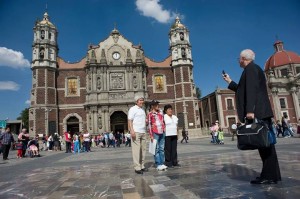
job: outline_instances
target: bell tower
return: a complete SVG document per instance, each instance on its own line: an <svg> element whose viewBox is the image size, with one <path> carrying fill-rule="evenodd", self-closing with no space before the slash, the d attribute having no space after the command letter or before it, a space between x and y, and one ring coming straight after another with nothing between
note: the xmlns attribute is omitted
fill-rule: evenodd
<svg viewBox="0 0 300 199"><path fill-rule="evenodd" d="M29 111L29 132L31 135L40 134L44 134L48 135L57 132L58 126L57 94L56 87L57 59L58 50L57 39L57 35L58 33L56 27L50 22L49 17L47 12L45 12L42 20L37 20L33 29L34 34L32 48L32 64L31 69L33 74L32 75L31 103Z"/></svg>
<svg viewBox="0 0 300 199"><path fill-rule="evenodd" d="M191 46L189 36L189 31L186 26L182 24L179 17L177 16L174 23L171 27L169 34L169 39L171 58L171 65L173 72L174 76L175 104L176 111L181 121L184 121L183 128L188 129L199 128L200 124L199 109L198 100L196 96L196 90L194 82L193 73L193 63L191 50Z"/></svg>

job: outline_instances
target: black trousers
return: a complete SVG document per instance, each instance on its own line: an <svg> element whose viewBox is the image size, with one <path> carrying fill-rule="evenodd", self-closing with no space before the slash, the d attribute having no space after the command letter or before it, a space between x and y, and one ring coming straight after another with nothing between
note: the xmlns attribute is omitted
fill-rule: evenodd
<svg viewBox="0 0 300 199"><path fill-rule="evenodd" d="M264 179L279 181L281 181L281 175L278 160L276 152L275 145L271 145L270 147L266 148L258 149L263 165L260 177Z"/></svg>
<svg viewBox="0 0 300 199"><path fill-rule="evenodd" d="M11 144L4 144L2 145L3 155L3 160L7 159L9 154L9 149L10 151Z"/></svg>
<svg viewBox="0 0 300 199"><path fill-rule="evenodd" d="M66 153L67 153L71 152L69 153L73 152L71 150L71 142L65 142L66 144Z"/></svg>
<svg viewBox="0 0 300 199"><path fill-rule="evenodd" d="M165 139L165 165L169 167L172 166L174 166L178 164L177 155L177 135L173 135L175 136L166 136Z"/></svg>
<svg viewBox="0 0 300 199"><path fill-rule="evenodd" d="M263 165L260 177L264 179L277 181L281 181L281 175L278 161L275 145L274 145L269 146L271 147L258 149ZM270 118L265 120L264 121L268 124L269 128L269 129L273 129L271 120Z"/></svg>

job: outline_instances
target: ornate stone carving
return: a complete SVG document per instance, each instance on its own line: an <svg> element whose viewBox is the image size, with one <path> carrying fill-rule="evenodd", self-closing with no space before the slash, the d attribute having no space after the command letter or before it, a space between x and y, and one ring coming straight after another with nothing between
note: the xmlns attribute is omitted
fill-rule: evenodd
<svg viewBox="0 0 300 199"><path fill-rule="evenodd" d="M124 73L110 73L110 88L113 89L124 89Z"/></svg>
<svg viewBox="0 0 300 199"><path fill-rule="evenodd" d="M97 78L97 89L100 90L101 90L101 77L99 75Z"/></svg>
<svg viewBox="0 0 300 199"><path fill-rule="evenodd" d="M130 49L127 49L127 58L131 58L131 54Z"/></svg>
<svg viewBox="0 0 300 199"><path fill-rule="evenodd" d="M92 129L92 120L91 113L89 113L89 128Z"/></svg>
<svg viewBox="0 0 300 199"><path fill-rule="evenodd" d="M98 117L98 128L101 129L102 129L102 119L100 114Z"/></svg>
<svg viewBox="0 0 300 199"><path fill-rule="evenodd" d="M109 99L125 99L126 98L126 94L124 93L110 93L109 95Z"/></svg>
<svg viewBox="0 0 300 199"><path fill-rule="evenodd" d="M92 79L90 73L88 76L88 90L91 91L92 87L91 88L92 83Z"/></svg>
<svg viewBox="0 0 300 199"><path fill-rule="evenodd" d="M115 43L117 43L119 38L119 35L117 34L113 34L113 36L112 36Z"/></svg>
<svg viewBox="0 0 300 199"><path fill-rule="evenodd" d="M136 89L138 85L137 78L136 76L133 76L133 88L135 88Z"/></svg>

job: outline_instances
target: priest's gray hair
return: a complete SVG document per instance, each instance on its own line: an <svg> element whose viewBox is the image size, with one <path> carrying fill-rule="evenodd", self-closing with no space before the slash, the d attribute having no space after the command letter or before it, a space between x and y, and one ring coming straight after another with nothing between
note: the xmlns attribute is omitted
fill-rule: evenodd
<svg viewBox="0 0 300 199"><path fill-rule="evenodd" d="M241 50L240 57L243 57L247 60L255 60L255 53L250 49L246 49L242 51Z"/></svg>

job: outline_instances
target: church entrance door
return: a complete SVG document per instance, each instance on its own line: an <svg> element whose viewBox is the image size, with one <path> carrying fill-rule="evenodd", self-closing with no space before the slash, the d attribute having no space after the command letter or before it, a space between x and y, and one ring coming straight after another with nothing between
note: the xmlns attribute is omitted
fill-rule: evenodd
<svg viewBox="0 0 300 199"><path fill-rule="evenodd" d="M125 131L126 130L128 130L127 115L122 111L116 111L111 115L110 120L111 129L115 134L118 130L121 133Z"/></svg>
<svg viewBox="0 0 300 199"><path fill-rule="evenodd" d="M67 131L70 131L72 135L75 133L79 132L79 120L78 118L73 116L74 117L70 117L67 121Z"/></svg>

